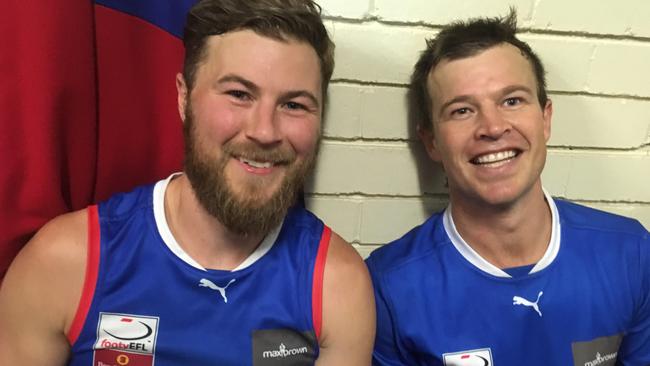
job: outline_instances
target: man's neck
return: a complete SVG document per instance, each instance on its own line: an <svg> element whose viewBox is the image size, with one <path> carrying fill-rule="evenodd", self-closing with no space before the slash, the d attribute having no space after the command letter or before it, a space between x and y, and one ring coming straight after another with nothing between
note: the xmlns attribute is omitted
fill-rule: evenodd
<svg viewBox="0 0 650 366"><path fill-rule="evenodd" d="M170 181L166 191L164 200L165 214L171 233L185 252L204 268L222 270L232 270L236 268L254 252L264 238L264 235L243 235L234 233L221 224L218 219L208 213L199 202L186 175L182 175Z"/></svg>
<svg viewBox="0 0 650 366"><path fill-rule="evenodd" d="M451 197L452 216L458 232L466 243L483 258L500 269L535 264L544 256L550 242L552 227L552 218L549 206L545 198L540 184L535 186L528 192L515 205L494 207L486 205L477 205L472 202L456 201Z"/></svg>

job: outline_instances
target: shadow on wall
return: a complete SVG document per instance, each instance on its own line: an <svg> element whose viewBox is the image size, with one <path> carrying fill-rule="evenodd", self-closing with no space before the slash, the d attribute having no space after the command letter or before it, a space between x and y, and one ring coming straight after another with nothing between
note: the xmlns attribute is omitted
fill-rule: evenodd
<svg viewBox="0 0 650 366"><path fill-rule="evenodd" d="M434 213L442 210L446 207L448 200L447 178L441 164L433 161L428 155L425 148L418 135L417 130L417 126L421 123L426 123L427 118L421 114L415 103L411 87L406 94L407 115L409 146L412 159L415 163L421 195L422 212L424 217L429 217Z"/></svg>

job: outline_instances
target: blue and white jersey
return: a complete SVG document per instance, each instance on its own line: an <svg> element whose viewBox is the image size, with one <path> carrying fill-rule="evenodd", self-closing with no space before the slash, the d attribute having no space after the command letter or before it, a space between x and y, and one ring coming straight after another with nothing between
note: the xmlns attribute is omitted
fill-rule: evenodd
<svg viewBox="0 0 650 366"><path fill-rule="evenodd" d="M374 365L514 366L567 366L650 365L650 235L637 221L563 201L555 201L547 195L553 218L552 236L547 251L541 260L518 275L511 275L485 261L461 238L455 227L449 210L436 214L398 240L373 252L367 260L374 284L377 307L377 334L373 359Z"/></svg>
<svg viewBox="0 0 650 366"><path fill-rule="evenodd" d="M292 208L284 219L283 224L267 236L255 252L234 271L206 270L185 253L172 236L164 216L164 193L169 179L112 198L96 207L89 208L89 243L88 268L81 302L68 336L72 346L69 365L97 366L238 365L313 365L318 355L318 340L321 324L323 270L331 231L319 219L301 207Z"/></svg>

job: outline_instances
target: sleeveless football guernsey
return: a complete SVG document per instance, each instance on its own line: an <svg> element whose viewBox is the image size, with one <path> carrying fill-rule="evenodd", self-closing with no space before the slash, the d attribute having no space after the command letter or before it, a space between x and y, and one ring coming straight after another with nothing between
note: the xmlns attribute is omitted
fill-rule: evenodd
<svg viewBox="0 0 650 366"><path fill-rule="evenodd" d="M312 365L319 354L318 341L321 325L322 279L330 231L319 219L300 206L290 209L281 226L268 235L252 255L234 271L205 270L183 251L171 234L164 215L164 193L169 179L112 198L88 209L89 250L87 272L81 301L68 337L72 345L72 355L69 365L79 366L256 365Z"/></svg>

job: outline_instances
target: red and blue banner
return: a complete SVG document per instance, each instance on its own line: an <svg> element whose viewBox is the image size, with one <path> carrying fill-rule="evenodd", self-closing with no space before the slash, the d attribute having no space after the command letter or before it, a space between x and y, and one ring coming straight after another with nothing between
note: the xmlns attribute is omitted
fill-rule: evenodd
<svg viewBox="0 0 650 366"><path fill-rule="evenodd" d="M176 106L175 75L181 70L183 53L181 37L186 12L196 0L49 0L5 0L0 18L0 129L0 280L15 254L45 222L62 213L80 209L111 195L160 178L180 169L182 164L182 129Z"/></svg>

